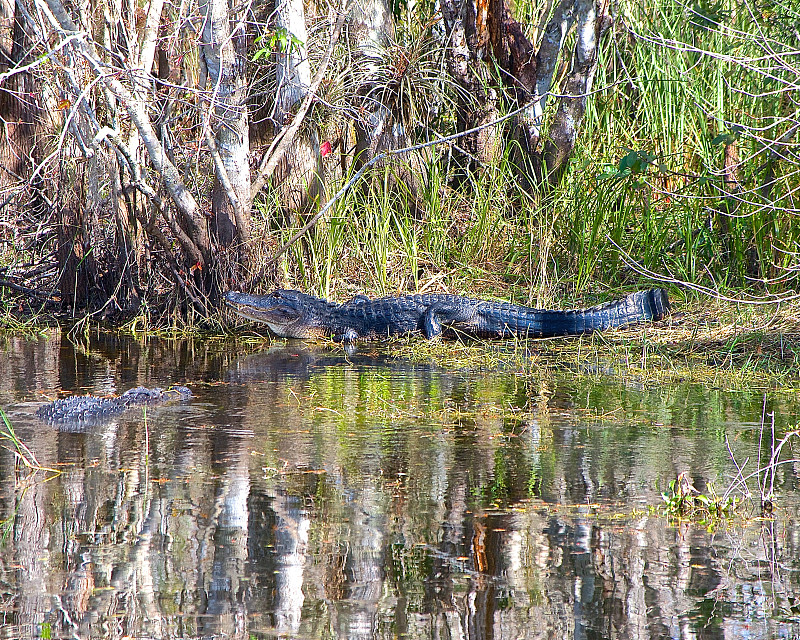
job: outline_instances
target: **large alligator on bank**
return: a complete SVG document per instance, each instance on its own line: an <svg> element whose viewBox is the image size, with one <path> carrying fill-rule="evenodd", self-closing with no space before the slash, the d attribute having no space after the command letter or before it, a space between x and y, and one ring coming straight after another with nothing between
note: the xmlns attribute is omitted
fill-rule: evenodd
<svg viewBox="0 0 800 640"><path fill-rule="evenodd" d="M507 303L486 301L448 294L420 294L374 299L358 296L347 302L339 304L293 290L277 290L265 297L232 291L225 293L225 302L239 315L266 324L278 337L297 338L330 338L346 343L419 333L430 339L441 335L486 338L528 337L533 338L576 335L647 321L661 320L669 311L669 303L665 290L656 288L631 294L619 300L586 309L570 310L543 310Z"/></svg>
<svg viewBox="0 0 800 640"><path fill-rule="evenodd" d="M89 395L75 396L59 399L38 408L35 414L40 418L51 422L64 423L88 423L99 422L122 413L130 407L161 404L170 401L185 401L192 397L192 391L184 386L176 386L165 388L155 388L137 387L129 390L119 396L109 397L101 397Z"/></svg>

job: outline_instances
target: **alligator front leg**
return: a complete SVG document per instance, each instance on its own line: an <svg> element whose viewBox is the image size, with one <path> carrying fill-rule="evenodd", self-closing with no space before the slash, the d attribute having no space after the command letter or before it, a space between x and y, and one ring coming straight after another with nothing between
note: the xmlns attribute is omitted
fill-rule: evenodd
<svg viewBox="0 0 800 640"><path fill-rule="evenodd" d="M342 333L333 335L332 338L335 342L339 343L348 344L355 344L360 337L358 333L352 328L348 328Z"/></svg>
<svg viewBox="0 0 800 640"><path fill-rule="evenodd" d="M422 319L422 331L427 340L431 340L440 336L442 332L441 324L436 314L440 311L439 305L431 305L426 310Z"/></svg>
<svg viewBox="0 0 800 640"><path fill-rule="evenodd" d="M437 338L442 335L442 321L446 326L453 323L464 322L470 319L474 314L473 309L466 309L455 307L450 304L431 304L425 311L422 318L422 330L425 337L430 340Z"/></svg>

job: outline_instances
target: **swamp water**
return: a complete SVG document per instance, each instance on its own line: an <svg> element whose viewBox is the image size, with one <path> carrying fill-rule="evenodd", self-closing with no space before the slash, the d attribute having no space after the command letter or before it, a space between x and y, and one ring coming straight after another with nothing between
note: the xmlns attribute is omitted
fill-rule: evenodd
<svg viewBox="0 0 800 640"><path fill-rule="evenodd" d="M512 371L465 372L399 360L370 346L353 352L288 343L249 353L230 343L139 342L102 335L77 347L58 333L36 340L6 337L0 348L0 403L19 437L47 470L33 474L5 447L0 450L0 638L615 638L800 638L800 462L775 468L775 510L771 519L737 517L712 531L701 525L671 522L662 514L662 494L681 471L703 492L723 491L737 472L727 446L747 472L756 470L762 414L774 414L777 438L798 423L797 390L727 390L689 383L649 385L611 374L564 370L524 376ZM36 407L60 393L119 394L135 386L165 386L186 383L196 395L190 402L135 409L93 424L52 425L35 418ZM739 513L758 514L757 496Z"/></svg>

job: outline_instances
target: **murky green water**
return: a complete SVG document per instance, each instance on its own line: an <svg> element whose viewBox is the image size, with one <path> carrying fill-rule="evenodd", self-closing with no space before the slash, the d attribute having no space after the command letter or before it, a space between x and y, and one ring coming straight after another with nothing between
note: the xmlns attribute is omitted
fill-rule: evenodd
<svg viewBox="0 0 800 640"><path fill-rule="evenodd" d="M473 374L402 362L368 349L351 355L293 344L246 356L231 345L128 341L103 337L77 347L58 334L36 341L5 339L0 357L0 403L40 464L62 472L30 474L7 449L0 450L0 517L6 524L0 555L0 638L107 638L791 638L800 636L800 544L798 462L777 467L775 516L709 532L699 525L675 525L650 511L676 474L686 471L701 492L712 482L722 491L735 472L725 439L747 471L755 470L762 412L774 415L779 436L798 421L799 397L793 390L732 392L690 384L649 387L614 377L565 371L532 379L505 372ZM178 382L190 385L196 396L190 403L131 410L108 421L87 425L51 425L36 419L34 409L60 392L118 394L137 385L164 386Z"/></svg>

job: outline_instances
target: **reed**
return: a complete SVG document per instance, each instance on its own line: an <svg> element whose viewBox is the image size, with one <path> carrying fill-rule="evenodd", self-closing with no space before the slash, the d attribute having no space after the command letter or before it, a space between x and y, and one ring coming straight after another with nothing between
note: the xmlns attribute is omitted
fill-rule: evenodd
<svg viewBox="0 0 800 640"><path fill-rule="evenodd" d="M6 448L14 454L18 462L32 473L43 471L57 475L61 473L59 470L44 466L39 463L35 455L27 445L19 438L5 412L0 408L0 421L2 421L2 426L0 426L0 440Z"/></svg>

